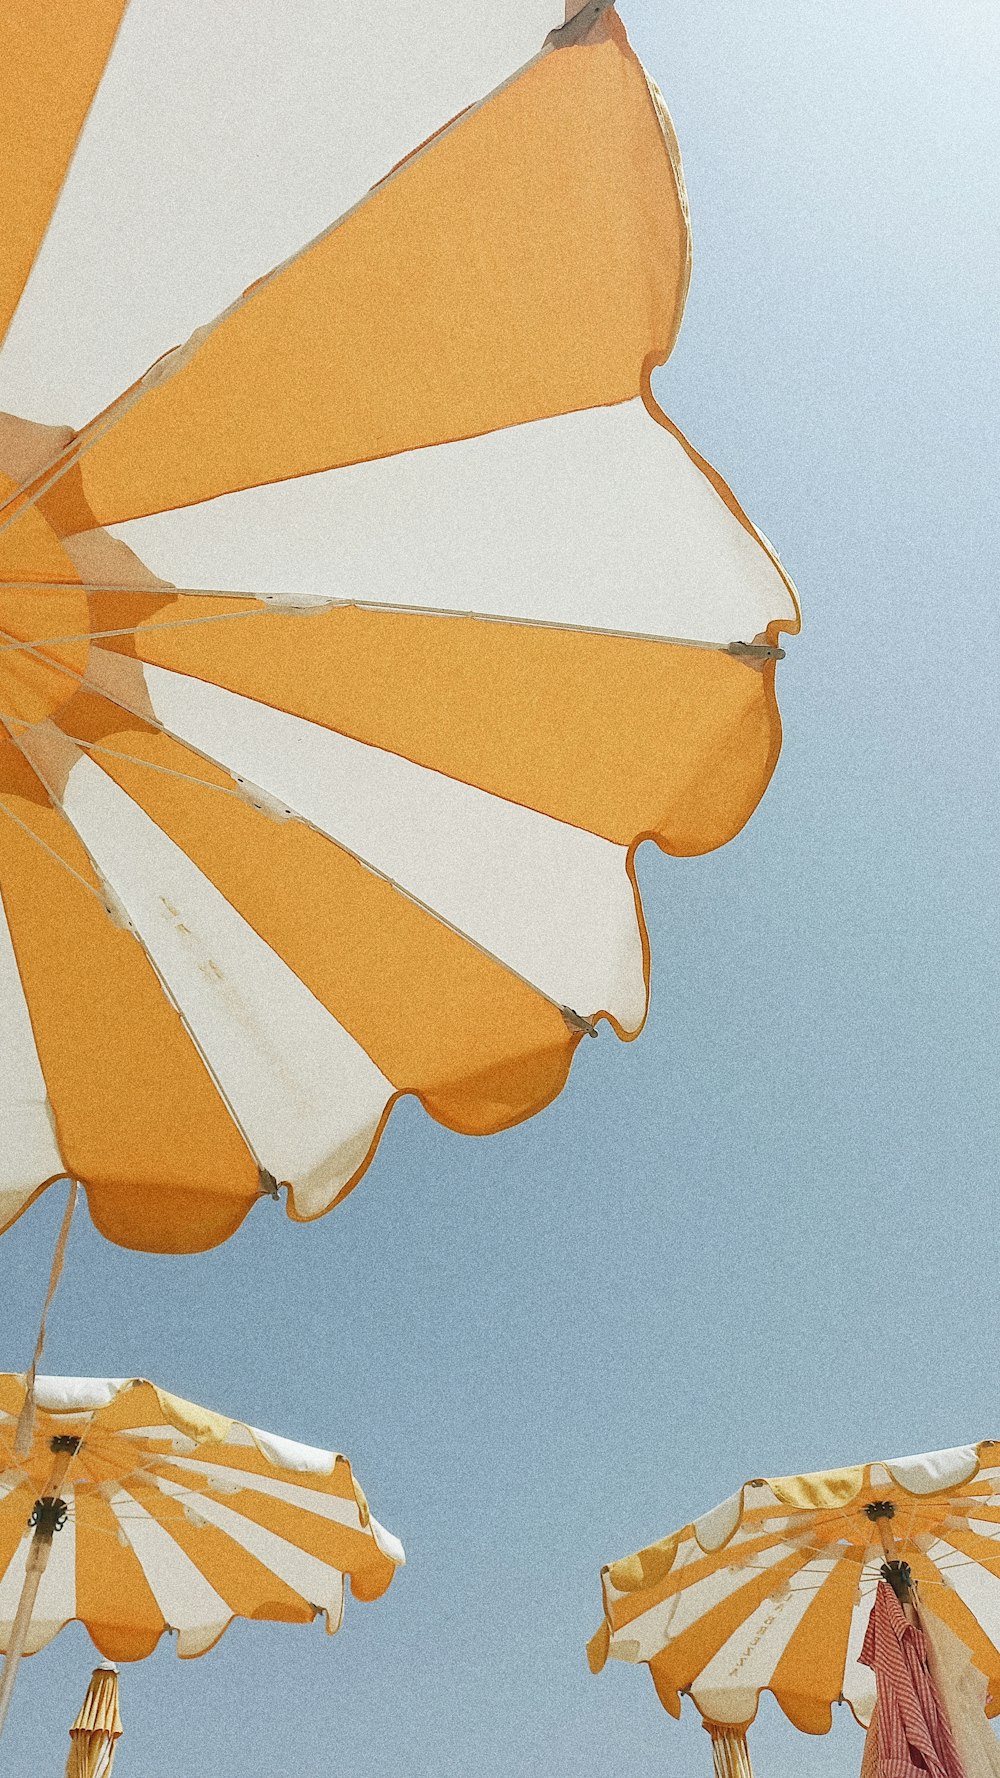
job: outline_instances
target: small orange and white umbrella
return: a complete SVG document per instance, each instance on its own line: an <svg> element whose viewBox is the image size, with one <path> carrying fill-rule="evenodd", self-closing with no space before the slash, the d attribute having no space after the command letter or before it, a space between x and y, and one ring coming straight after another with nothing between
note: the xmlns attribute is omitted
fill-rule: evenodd
<svg viewBox="0 0 1000 1778"><path fill-rule="evenodd" d="M375 1600L385 1592L405 1557L399 1541L373 1518L347 1457L272 1435L173 1396L144 1379L35 1378L31 1447L20 1456L14 1442L25 1399L25 1377L4 1374L0 1379L0 1649L6 1656L0 1687L0 1729L7 1713L19 1659L44 1648L69 1621L81 1621L100 1652L115 1662L145 1658L169 1630L183 1659L210 1651L235 1617L306 1624L321 1616L331 1634L342 1624L346 1581L357 1599Z"/></svg>
<svg viewBox="0 0 1000 1778"><path fill-rule="evenodd" d="M646 1665L660 1701L671 1716L680 1716L682 1698L689 1697L712 1736L718 1774L749 1773L745 1735L767 1690L791 1722L806 1733L823 1734L831 1728L833 1705L845 1703L862 1726L870 1723L876 1702L874 1672L860 1660L882 1571L918 1581L922 1618L948 1670L949 1695L970 1689L962 1671L974 1668L982 1691L971 1683L969 1721L990 1739L986 1717L1000 1713L1000 1443L984 1443L824 1472L747 1481L737 1493L682 1530L602 1570L604 1620L587 1649L593 1672L611 1659Z"/></svg>
<svg viewBox="0 0 1000 1778"><path fill-rule="evenodd" d="M66 1768L66 1778L109 1778L123 1727L119 1709L119 1692L118 1671L114 1663L105 1661L95 1668L81 1708L70 1730L71 1747Z"/></svg>

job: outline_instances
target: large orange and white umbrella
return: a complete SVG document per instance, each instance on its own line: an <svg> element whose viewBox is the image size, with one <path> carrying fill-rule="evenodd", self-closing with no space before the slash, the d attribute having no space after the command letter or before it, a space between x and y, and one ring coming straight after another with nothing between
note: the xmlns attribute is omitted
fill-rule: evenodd
<svg viewBox="0 0 1000 1778"><path fill-rule="evenodd" d="M816 1735L830 1730L833 1705L843 1702L862 1725L870 1724L876 1701L874 1671L860 1660L879 1579L884 1573L905 1589L911 1578L918 1583L922 1621L931 1628L952 1699L969 1689L967 1670L974 1668L982 1691L966 1700L959 1726L970 1744L991 1745L986 1716L1000 1713L1000 1443L986 1443L807 1475L752 1480L712 1511L665 1539L603 1569L604 1619L588 1650L592 1670L599 1672L609 1658L647 1666L662 1705L679 1717L682 1697L689 1697L712 1735L717 1773L750 1772L744 1733L755 1718L762 1693L770 1692L795 1727Z"/></svg>
<svg viewBox="0 0 1000 1778"><path fill-rule="evenodd" d="M20 1657L43 1649L68 1622L81 1621L102 1655L116 1662L142 1659L169 1630L183 1659L200 1656L212 1648L235 1617L306 1624L321 1616L331 1634L342 1624L346 1580L356 1598L374 1601L386 1591L404 1558L402 1545L373 1518L347 1457L272 1435L175 1397L144 1379L36 1378L31 1450L20 1456L14 1439L25 1398L24 1377L0 1375L0 1649L6 1656L0 1687L0 1729L5 1718Z"/></svg>
<svg viewBox="0 0 1000 1778"><path fill-rule="evenodd" d="M627 1038L643 1026L650 971L633 858L643 838L678 856L717 848L742 828L765 790L781 744L773 680L780 633L798 627L795 595L775 556L724 482L658 408L649 380L676 340L689 277L688 215L673 128L611 5L591 0L567 22L553 0L517 0L491 28L537 51L489 93L470 83L465 106L309 244L255 283L78 432L9 416L0 434L0 1022L4 1059L0 1226L62 1174L83 1182L97 1226L121 1244L177 1252L226 1239L258 1197L287 1185L290 1214L315 1218L348 1192L367 1166L394 1099L408 1092L449 1129L483 1135L529 1117L560 1092L579 1039L603 1020ZM0 326L18 303L124 5L12 0L3 23L15 155L6 200L10 248ZM322 493L320 590L205 587L174 546L187 511L214 501L230 524L235 565L249 531L267 537L271 496L305 477Z"/></svg>

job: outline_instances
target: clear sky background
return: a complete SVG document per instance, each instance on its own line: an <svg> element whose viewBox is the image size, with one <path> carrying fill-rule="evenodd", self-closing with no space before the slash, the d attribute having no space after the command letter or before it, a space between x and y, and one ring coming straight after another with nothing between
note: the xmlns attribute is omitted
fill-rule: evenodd
<svg viewBox="0 0 1000 1778"><path fill-rule="evenodd" d="M306 1228L264 1203L227 1247L197 1259L140 1258L106 1245L79 1213L45 1355L48 1371L150 1375L178 1393L351 1456L379 1517L405 1539L410 1564L377 1606L348 1605L343 1632L237 1624L203 1661L179 1664L169 1642L123 1675L122 1778L350 1773L353 1778L618 1778L710 1772L710 1748L695 1716L677 1726L661 1711L644 1671L616 1665L592 1679L582 1650L600 1615L599 1565L679 1526L750 1478L1000 1437L996 1183L997 831L997 92L1000 22L994 1L712 0L695 7L622 0L621 15L671 107L684 154L694 224L695 272L680 345L655 384L663 406L730 481L799 584L806 622L778 673L786 742L772 787L744 835L712 858L675 862L645 848L639 867L654 958L652 1016L637 1044L586 1043L562 1099L532 1124L485 1142L448 1135L411 1103L397 1108L370 1174L342 1209ZM2 1758L12 1776L60 1773L92 1653L76 1626L23 1668ZM26 1365L65 1191L56 1187L0 1244L0 1324L4 1368ZM217 127L245 158L248 190L271 197L256 131L295 143L295 93L322 79L316 43L284 26L264 78L286 123L223 106ZM862 1738L849 1717L809 1745L765 1702L750 1741L760 1778L857 1772ZM26 370L31 329L19 323L0 371L0 405L74 422L115 391L84 355L72 401ZM151 246L119 293L115 324L153 314L118 383L220 306L201 301L183 326L161 313L168 273ZM158 122L184 116L200 51L181 10L134 1L159 13ZM321 165L305 155L275 213L295 245L324 220ZM201 226L195 162L175 170L192 195L144 221L151 244ZM78 236L78 326L107 306ZM155 104L135 72L125 124L140 142ZM215 274L196 245L173 269L182 292ZM251 14L264 47L274 7L230 7L230 30ZM37 272L39 328L58 266L55 246ZM121 230L129 226L129 156L119 169Z"/></svg>

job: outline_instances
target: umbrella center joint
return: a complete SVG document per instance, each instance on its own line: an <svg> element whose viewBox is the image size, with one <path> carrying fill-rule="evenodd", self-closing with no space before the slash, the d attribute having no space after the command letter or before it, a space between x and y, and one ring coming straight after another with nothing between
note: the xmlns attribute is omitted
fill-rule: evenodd
<svg viewBox="0 0 1000 1778"><path fill-rule="evenodd" d="M74 1457L79 1451L83 1442L82 1437L66 1434L59 1434L52 1437L50 1441L50 1451L54 1454L67 1454Z"/></svg>
<svg viewBox="0 0 1000 1778"><path fill-rule="evenodd" d="M44 1496L35 1501L29 1521L29 1526L34 1529L36 1536L39 1540L50 1541L56 1533L62 1529L66 1522L68 1514L68 1506L66 1501L60 1497Z"/></svg>
<svg viewBox="0 0 1000 1778"><path fill-rule="evenodd" d="M895 1505L890 1501L874 1501L864 1507L865 1516L873 1523L883 1520L892 1520L895 1516Z"/></svg>

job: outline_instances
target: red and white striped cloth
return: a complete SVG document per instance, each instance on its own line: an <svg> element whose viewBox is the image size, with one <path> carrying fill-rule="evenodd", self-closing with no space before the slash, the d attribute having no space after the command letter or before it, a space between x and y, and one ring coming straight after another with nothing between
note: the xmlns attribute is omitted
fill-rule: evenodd
<svg viewBox="0 0 1000 1778"><path fill-rule="evenodd" d="M909 1620L890 1585L880 1580L859 1660L874 1670L877 1688L877 1778L966 1778L943 1704L931 1678L924 1632Z"/></svg>

